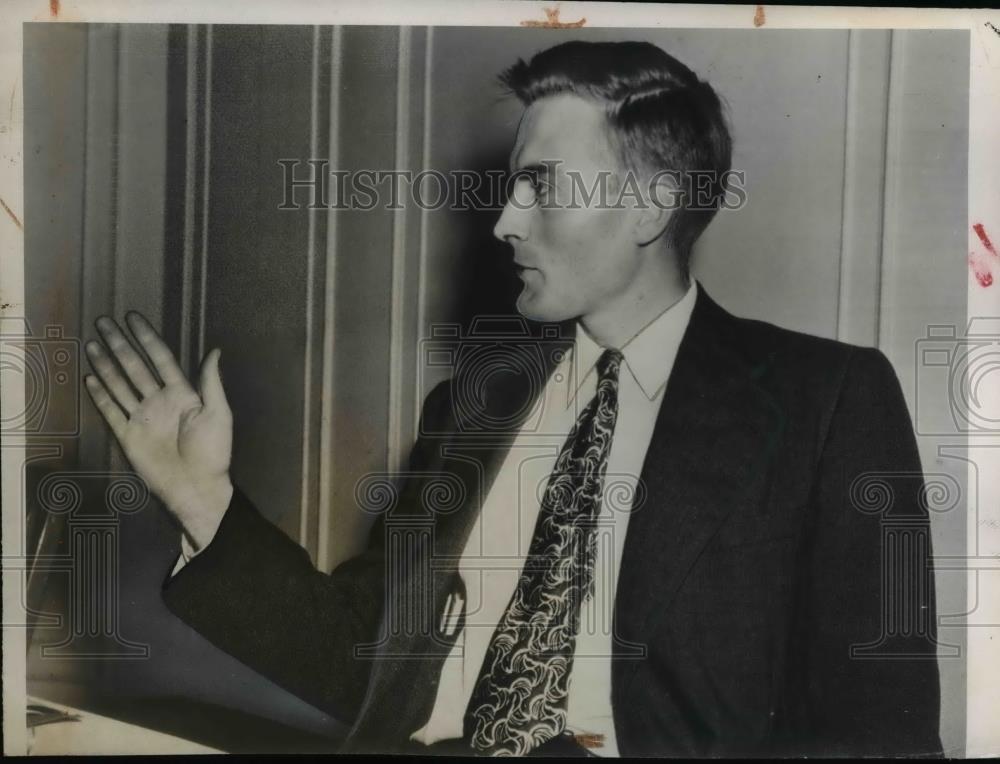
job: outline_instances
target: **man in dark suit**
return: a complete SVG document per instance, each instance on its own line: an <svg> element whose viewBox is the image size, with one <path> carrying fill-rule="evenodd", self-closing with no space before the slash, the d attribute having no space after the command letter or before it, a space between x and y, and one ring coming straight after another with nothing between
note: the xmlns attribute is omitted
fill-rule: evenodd
<svg viewBox="0 0 1000 764"><path fill-rule="evenodd" d="M939 754L934 590L919 458L907 410L893 370L883 354L731 316L687 276L691 247L722 202L731 143L715 92L680 63L652 45L566 43L513 66L502 79L526 106L511 159L515 180L495 235L511 244L522 287L517 310L528 319L570 327L569 336L512 339L504 375L473 362L428 395L406 478L373 527L369 550L328 574L316 570L303 550L263 518L228 477L232 425L213 350L204 364L199 393L188 385L165 345L139 315L128 320L161 379L156 379L110 318L98 323L111 354L96 342L87 346L97 374L86 385L129 458L184 528L184 554L163 586L167 606L220 647L298 695L351 724L346 750L456 753L730 755ZM683 193L686 180L707 175L710 204ZM455 498L441 506L442 486Z"/></svg>

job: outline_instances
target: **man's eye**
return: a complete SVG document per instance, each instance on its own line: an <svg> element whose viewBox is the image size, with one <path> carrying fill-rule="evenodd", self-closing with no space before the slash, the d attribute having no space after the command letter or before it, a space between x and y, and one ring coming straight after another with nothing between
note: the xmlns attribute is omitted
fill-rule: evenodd
<svg viewBox="0 0 1000 764"><path fill-rule="evenodd" d="M515 183L519 185L526 185L535 191L538 191L540 187L540 180L538 174L528 171L519 172L515 177Z"/></svg>
<svg viewBox="0 0 1000 764"><path fill-rule="evenodd" d="M530 205L537 201L542 193L542 184L537 175L529 172L520 172L515 175L513 179L513 183L508 186L511 191L513 196L520 200L521 205Z"/></svg>
<svg viewBox="0 0 1000 764"><path fill-rule="evenodd" d="M544 196L548 194L551 189L551 184L540 175L537 173L529 175L528 180L533 191L538 196Z"/></svg>

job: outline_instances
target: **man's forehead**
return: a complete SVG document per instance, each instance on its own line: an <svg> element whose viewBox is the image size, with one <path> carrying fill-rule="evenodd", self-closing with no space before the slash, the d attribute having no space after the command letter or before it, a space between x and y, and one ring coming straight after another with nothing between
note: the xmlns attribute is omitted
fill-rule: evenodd
<svg viewBox="0 0 1000 764"><path fill-rule="evenodd" d="M546 162L557 162L571 166L578 166L590 163L606 163L610 160L607 117L602 107L595 101L570 94L559 94L539 99L526 108L519 123L510 161L511 171Z"/></svg>

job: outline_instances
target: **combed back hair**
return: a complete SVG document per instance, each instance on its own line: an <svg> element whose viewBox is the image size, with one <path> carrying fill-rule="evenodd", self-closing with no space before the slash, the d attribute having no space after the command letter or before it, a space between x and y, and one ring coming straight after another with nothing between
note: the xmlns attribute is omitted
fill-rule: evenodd
<svg viewBox="0 0 1000 764"><path fill-rule="evenodd" d="M686 275L693 245L715 215L723 199L731 158L732 142L718 95L708 83L699 79L688 67L653 44L642 42L594 42L570 41L540 52L526 62L522 58L499 75L500 83L527 107L543 97L568 93L603 103L611 126L611 141L624 169L645 178L664 170L674 171L685 181L684 189L691 190L691 173L706 172L712 182L702 181L710 203L693 205L686 194L664 232L668 244L677 254Z"/></svg>

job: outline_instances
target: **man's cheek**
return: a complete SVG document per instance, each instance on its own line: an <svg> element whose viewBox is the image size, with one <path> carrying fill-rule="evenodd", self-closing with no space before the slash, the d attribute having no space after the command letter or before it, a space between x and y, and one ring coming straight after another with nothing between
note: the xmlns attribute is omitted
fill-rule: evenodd
<svg viewBox="0 0 1000 764"><path fill-rule="evenodd" d="M543 229L553 241L567 241L582 238L580 233L589 231L593 233L600 224L600 215L595 215L594 211L577 207L567 206L541 210Z"/></svg>

